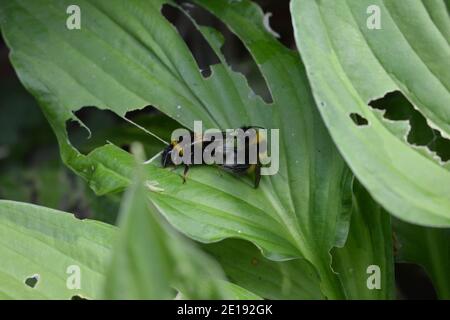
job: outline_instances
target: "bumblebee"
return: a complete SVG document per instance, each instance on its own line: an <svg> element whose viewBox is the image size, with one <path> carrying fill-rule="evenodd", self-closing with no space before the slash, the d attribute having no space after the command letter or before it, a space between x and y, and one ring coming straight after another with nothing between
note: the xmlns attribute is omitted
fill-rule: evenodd
<svg viewBox="0 0 450 320"><path fill-rule="evenodd" d="M256 128L263 128L252 126L245 126L241 128L245 136L243 145L238 146L236 142L231 149L227 144L223 144L223 149L217 150L223 155L227 155L227 161L216 165L226 171L236 175L242 176L248 174L254 174L254 186L256 189L259 185L261 177L261 170L260 153L262 152L261 143L264 139ZM196 147L203 153L207 147L213 143L214 139L207 141L199 137L196 138L193 132L190 132L190 138L186 143L181 136L179 140L174 140L162 151L161 162L162 167L176 167L182 165L184 166L183 179L183 183L185 183L190 166L195 165L194 159L195 145L200 144ZM254 129L257 134L253 136L249 136L245 135L249 129ZM250 155L251 151L256 151L256 162ZM179 157L180 161L174 164L172 156ZM227 139L226 132L221 133L224 142ZM200 165L207 165L202 156ZM240 159L240 151L245 155L244 159ZM187 159L183 161L182 158Z"/></svg>

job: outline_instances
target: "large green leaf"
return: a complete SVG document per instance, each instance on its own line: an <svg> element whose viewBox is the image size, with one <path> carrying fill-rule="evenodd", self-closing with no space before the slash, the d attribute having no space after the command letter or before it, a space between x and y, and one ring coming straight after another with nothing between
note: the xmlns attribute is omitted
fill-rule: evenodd
<svg viewBox="0 0 450 320"><path fill-rule="evenodd" d="M174 226L195 240L213 242L229 237L243 238L254 243L271 259L306 258L316 269L320 277L324 294L330 298L344 297L340 283L330 267L330 249L337 245L342 245L347 233L350 192L350 174L332 142L315 108L304 70L297 53L282 46L264 27L262 10L250 2L198 1L225 22L244 42L261 70L272 95L273 103L268 106L252 92L243 76L234 72L224 63L212 66L212 75L204 79L184 42L160 11L163 1L77 1L82 13L81 30L67 30L65 26L69 1L41 1L1 0L1 23L3 34L11 50L11 59L22 82L40 103L57 136L62 156L66 164L85 179L99 195L122 190L130 184L134 161L128 153L111 144L96 149L86 156L80 153L68 143L65 125L68 120L75 119L73 112L84 106L95 106L113 111L124 118L127 111L153 105L185 126L192 128L194 120L203 120L204 127L233 128L248 124L280 129L280 172L274 176L263 178L259 189L253 189L248 179L239 179L213 168L193 169L187 184L183 185L178 175L151 164L147 166L145 179L158 183L163 192L151 192L152 202ZM199 28L220 58L220 38L213 29Z"/></svg>
<svg viewBox="0 0 450 320"><path fill-rule="evenodd" d="M167 298L175 296L169 286L175 285L188 298L211 298L218 297L234 299L260 299L257 295L235 284L219 279L223 276L217 264L200 251L187 243L183 243L174 235L167 251L163 251L148 263L140 263L147 256L155 253L154 249L165 239L169 239L167 233L151 233L149 225L144 223L145 231L139 234L136 224L132 224L135 234L130 236L129 225L123 225L122 233L129 236L118 243L118 247L123 249L119 261L124 262L128 258L129 264L117 263L117 253L110 275L106 277L110 259L110 254L117 232L115 227L100 222L78 220L68 213L34 205L12 201L0 200L0 254L2 258L0 268L0 299L67 299L75 297L92 298L103 298L103 288L106 282L108 286L108 298L128 298L132 297L147 298ZM163 276L167 270L175 270L175 277L165 283ZM141 241L130 244L134 237L144 240L150 235L154 235L150 242L143 245ZM79 275L80 289L70 287L73 277ZM151 218L143 200L132 204L142 205L145 209L146 216ZM171 264L167 267L164 256L170 254ZM160 272L148 281L152 269ZM129 201L136 200L129 195L124 210L130 205ZM153 295L142 294L153 291ZM132 285L138 285L140 292ZM140 214L139 210L132 215Z"/></svg>
<svg viewBox="0 0 450 320"><path fill-rule="evenodd" d="M109 259L110 251L115 227L95 221L82 221L67 213L33 205L5 200L0 200L0 297L4 299L68 299L76 295L88 298L99 298L102 293L102 288ZM79 269L80 289L66 285L72 283L72 276L76 276ZM26 279L35 277L37 281L33 289L25 284Z"/></svg>
<svg viewBox="0 0 450 320"><path fill-rule="evenodd" d="M450 267L450 229L444 229L425 227L413 225L399 220L394 220L393 225L396 237L396 247L398 251L397 261L402 262L406 262L419 264L426 270L432 281L437 294L440 299L450 299L450 277L449 273Z"/></svg>
<svg viewBox="0 0 450 320"><path fill-rule="evenodd" d="M173 270L173 264L169 255L170 248L165 234L160 225L148 208L148 204L141 184L137 179L125 194L119 216L119 236L116 243L104 296L108 299L171 299L174 294L170 286Z"/></svg>
<svg viewBox="0 0 450 320"><path fill-rule="evenodd" d="M217 243L204 245L203 248L214 257L221 265L229 280L267 299L275 300L280 299L324 299L320 290L318 278L314 269L306 260L298 259L287 261L272 261L265 258L254 245L248 242L236 239L229 239Z"/></svg>
<svg viewBox="0 0 450 320"><path fill-rule="evenodd" d="M230 291L234 292L238 287L234 285L225 285L223 274L218 264L197 248L174 232L167 224L163 224L158 212L148 202L148 195L145 189L145 181L141 179L143 175L139 164L137 164L136 177L124 197L119 218L120 234L118 238L106 287L106 297L112 299L168 299L174 296L173 287L180 291L184 298L217 299L217 298L228 299L234 298ZM241 289L236 295L244 296L245 290ZM136 148L138 154L142 153Z"/></svg>
<svg viewBox="0 0 450 320"><path fill-rule="evenodd" d="M406 0L402 1L388 0L344 0L340 1L326 0L315 1L303 0L292 0L291 7L297 44L304 60L313 92L321 114L336 144L354 173L375 199L394 215L411 223L442 227L450 225L450 171L436 157L411 147L404 138L397 135L398 131L404 129L404 123L388 121L368 106L369 102L395 90L402 92L433 128L438 130L445 136L450 137L450 75L449 16L443 0ZM367 20L371 15L367 13L370 5L377 5L381 13L381 30L372 30L367 27ZM353 113L366 118L368 125L358 126L350 119Z"/></svg>
<svg viewBox="0 0 450 320"><path fill-rule="evenodd" d="M373 200L365 189L356 180L353 187L354 195L349 235L346 243L343 248L338 248L334 251L333 258L333 266L335 271L338 272L346 292L347 297L354 299L394 299L394 269L392 235L390 216Z"/></svg>

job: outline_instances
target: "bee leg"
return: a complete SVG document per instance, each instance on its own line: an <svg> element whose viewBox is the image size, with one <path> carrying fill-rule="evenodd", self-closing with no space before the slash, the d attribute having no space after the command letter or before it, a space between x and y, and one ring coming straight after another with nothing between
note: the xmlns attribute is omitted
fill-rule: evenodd
<svg viewBox="0 0 450 320"><path fill-rule="evenodd" d="M256 166L255 171L255 178L254 187L257 188L258 188L260 182L261 176L261 165L259 162Z"/></svg>
<svg viewBox="0 0 450 320"><path fill-rule="evenodd" d="M189 170L189 166L187 165L184 166L183 179L183 184L186 183L187 174Z"/></svg>

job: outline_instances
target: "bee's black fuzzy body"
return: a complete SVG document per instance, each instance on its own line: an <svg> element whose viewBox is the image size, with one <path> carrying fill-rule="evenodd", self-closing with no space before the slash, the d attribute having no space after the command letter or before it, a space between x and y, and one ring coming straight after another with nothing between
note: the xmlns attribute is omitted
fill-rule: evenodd
<svg viewBox="0 0 450 320"><path fill-rule="evenodd" d="M259 185L261 174L261 166L259 162L259 157L256 165L249 162L249 154L250 144L255 142L248 141L246 138L245 143L245 159L244 163L238 163L237 158L237 150L236 148L232 150L232 161L218 165L221 168L228 172L238 175L245 175L254 172L255 179L254 182L254 186L256 189ZM185 152L184 148L190 148L191 160L189 164L182 162L182 163L177 166L183 165L184 166L183 183L186 182L186 178L189 168L194 162L194 142L186 146L181 147L181 141L173 141L162 151L161 162L162 167L176 166L172 160L172 154L177 151L179 156ZM200 141L201 147L202 152L212 141ZM244 132L254 127L240 127ZM193 132L191 134L191 141L195 141ZM202 162L200 165L206 164ZM225 138L225 133L223 133L223 134Z"/></svg>

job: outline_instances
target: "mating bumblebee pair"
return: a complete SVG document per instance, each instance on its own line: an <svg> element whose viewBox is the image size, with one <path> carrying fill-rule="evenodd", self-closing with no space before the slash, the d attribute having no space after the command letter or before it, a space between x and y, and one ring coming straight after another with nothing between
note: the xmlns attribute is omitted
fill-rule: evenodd
<svg viewBox="0 0 450 320"><path fill-rule="evenodd" d="M202 154L206 151L210 151L212 156L219 160L221 156L227 161L219 161L216 165L224 170L232 173L238 175L254 174L254 186L256 189L259 185L261 176L261 166L260 155L265 153L264 147L262 147L262 142L265 141L265 136L261 134L257 128L263 129L259 127L241 127L241 136L232 135L230 142L229 132L219 132L222 143L217 144L217 138L207 139L196 136L191 131L187 137L181 137L177 140L173 140L162 152L161 163L163 167L176 166L184 165L183 182L185 184L187 174L190 166L194 165L211 164L210 160L206 162L203 156L198 161L195 157L196 150L200 150ZM212 148L214 142L217 148ZM239 138L243 140L238 141Z"/></svg>

